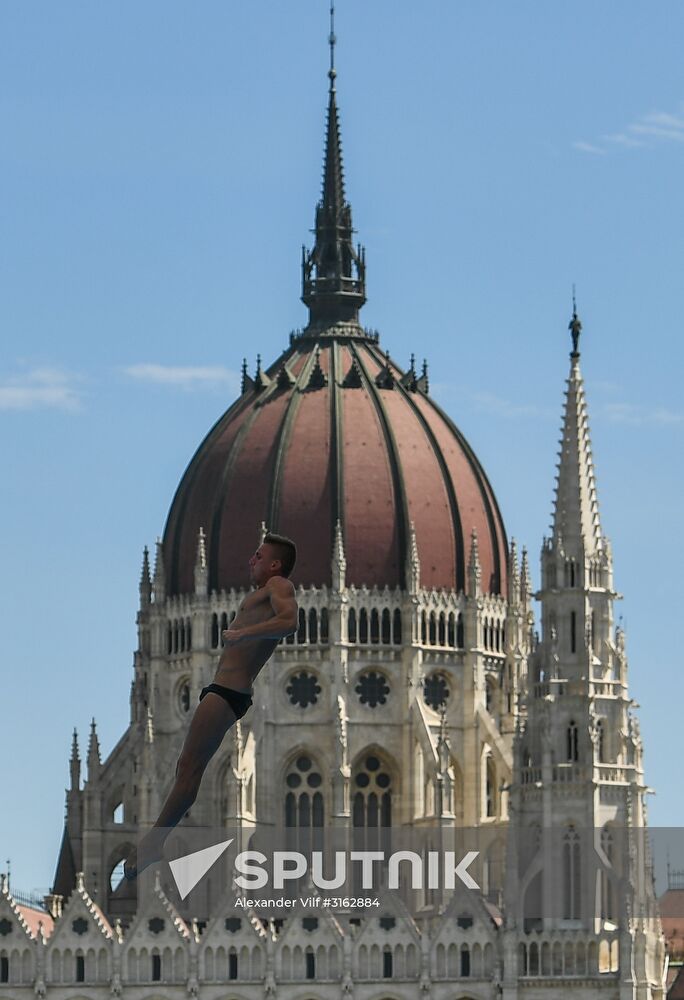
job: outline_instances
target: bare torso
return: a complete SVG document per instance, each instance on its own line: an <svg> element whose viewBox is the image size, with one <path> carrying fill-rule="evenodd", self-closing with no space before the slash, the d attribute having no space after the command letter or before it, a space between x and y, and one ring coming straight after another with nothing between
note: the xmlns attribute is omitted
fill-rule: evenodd
<svg viewBox="0 0 684 1000"><path fill-rule="evenodd" d="M264 639L247 639L235 645L225 648L219 660L214 682L223 686L244 691L251 689L254 679L272 654L278 643L278 639L266 638ZM230 627L238 628L266 621L274 615L268 591L264 586L251 592L244 598Z"/></svg>

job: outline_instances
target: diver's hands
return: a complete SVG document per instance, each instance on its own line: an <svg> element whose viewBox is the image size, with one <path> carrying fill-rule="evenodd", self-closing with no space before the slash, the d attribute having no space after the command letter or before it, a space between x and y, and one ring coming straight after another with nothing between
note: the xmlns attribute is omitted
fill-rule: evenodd
<svg viewBox="0 0 684 1000"><path fill-rule="evenodd" d="M223 643L225 647L235 646L248 637L245 633L245 629L232 627L223 631L222 634Z"/></svg>

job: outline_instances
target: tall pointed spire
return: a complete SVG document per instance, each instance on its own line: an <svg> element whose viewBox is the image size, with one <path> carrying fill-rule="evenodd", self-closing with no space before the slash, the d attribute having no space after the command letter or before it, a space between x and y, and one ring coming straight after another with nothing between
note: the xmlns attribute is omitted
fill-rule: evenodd
<svg viewBox="0 0 684 1000"><path fill-rule="evenodd" d="M148 547L144 546L143 559L140 583L139 587L140 601L141 608L147 607L151 603L152 583L150 569Z"/></svg>
<svg viewBox="0 0 684 1000"><path fill-rule="evenodd" d="M572 337L571 363L567 389L559 456L557 484L553 515L553 537L556 542L561 541L567 552L574 543L581 543L586 554L600 550L603 545L584 386L579 364L579 338L581 329L573 294L573 314L569 327Z"/></svg>
<svg viewBox="0 0 684 1000"><path fill-rule="evenodd" d="M158 538L156 544L156 550L155 565L153 581L153 591L155 603L160 603L166 598L166 581L162 540Z"/></svg>
<svg viewBox="0 0 684 1000"><path fill-rule="evenodd" d="M74 729L73 734L70 764L71 791L77 791L80 787L80 774L81 764L79 750L77 729Z"/></svg>
<svg viewBox="0 0 684 1000"><path fill-rule="evenodd" d="M334 31L334 3L330 5L330 60L327 123L322 196L316 208L315 241L313 249L308 253L304 248L302 263L303 276L302 299L310 311L309 326L321 330L340 323L358 324L358 311L365 301L365 253L361 247L354 248L351 208L345 199L341 144L335 84L336 74L334 59L336 38Z"/></svg>
<svg viewBox="0 0 684 1000"><path fill-rule="evenodd" d="M89 781L96 779L99 774L101 763L99 740L97 735L95 718L91 722L87 761L88 765L88 777Z"/></svg>

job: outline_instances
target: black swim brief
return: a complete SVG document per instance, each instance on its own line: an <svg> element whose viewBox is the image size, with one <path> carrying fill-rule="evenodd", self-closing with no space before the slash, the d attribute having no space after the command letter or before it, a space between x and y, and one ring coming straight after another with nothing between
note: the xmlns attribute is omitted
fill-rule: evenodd
<svg viewBox="0 0 684 1000"><path fill-rule="evenodd" d="M253 703L251 695L247 693L235 690L213 683L202 689L199 698L200 703L207 693L215 693L224 699L231 708L235 714L237 719L243 717Z"/></svg>

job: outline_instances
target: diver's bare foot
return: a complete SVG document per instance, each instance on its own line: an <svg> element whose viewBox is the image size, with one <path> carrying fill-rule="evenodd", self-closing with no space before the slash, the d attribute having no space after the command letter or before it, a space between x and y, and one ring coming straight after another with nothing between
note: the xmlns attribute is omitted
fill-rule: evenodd
<svg viewBox="0 0 684 1000"><path fill-rule="evenodd" d="M124 864L124 877L129 881L133 881L149 866L163 859L163 848L166 832L154 827L145 835L137 846L129 855Z"/></svg>

